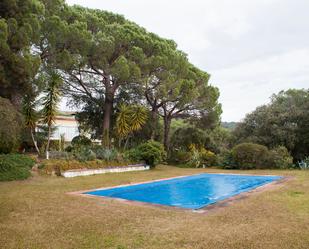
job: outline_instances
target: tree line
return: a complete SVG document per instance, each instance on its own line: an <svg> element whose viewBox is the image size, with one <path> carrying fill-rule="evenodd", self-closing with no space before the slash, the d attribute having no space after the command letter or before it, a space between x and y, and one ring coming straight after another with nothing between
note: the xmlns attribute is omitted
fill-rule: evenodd
<svg viewBox="0 0 309 249"><path fill-rule="evenodd" d="M218 102L219 89L209 84L210 74L194 66L183 51L178 50L176 42L158 36L119 15L106 11L90 9L78 6L69 6L62 0L8 0L0 3L0 96L3 104L1 120L2 134L11 134L8 139L0 139L8 144L16 140L13 136L13 131L19 131L5 121L5 117L10 117L15 127L23 122L33 141L34 146L38 152L36 127L39 121L45 125L44 131L47 135L47 150L60 97L65 97L70 105L78 110L76 115L80 130L89 134L94 139L101 139L104 148L114 147L131 148L150 139L163 142L165 149L171 152L171 148L183 158L189 156L194 148L209 157L209 151L203 151L202 147L214 152L220 156L240 143L254 143L266 146L270 149L284 146L293 157L295 162L309 155L308 112L308 89L297 90L291 89L272 96L271 103L257 108L254 112L247 114L244 120L238 123L222 123L223 128L219 126L220 122L221 106ZM23 121L19 114L14 115L10 102L18 112L23 114Z"/></svg>
<svg viewBox="0 0 309 249"><path fill-rule="evenodd" d="M166 151L170 146L170 132L172 120L181 118L195 122L206 119L208 123L217 124L221 113L221 107L218 101L219 89L209 84L210 75L189 62L187 55L178 49L174 41L162 38L119 15L106 11L90 9L78 6L69 6L62 0L10 0L0 3L0 96L9 99L18 110L22 110L23 103L27 104L25 109L28 114L27 126L34 130L33 115L29 115L34 109L37 99L43 95L45 99L38 104L43 105L44 123L51 127L60 95L69 99L72 106L78 107L79 111L77 115L81 129L89 132L93 138L102 139L102 145L108 148L115 139L126 141L130 133L140 129L145 124L149 130L144 139L155 139L162 135ZM130 118L120 114L127 109L131 107L131 112L127 110L127 115L139 113L136 117L137 127L129 132ZM163 122L163 130L159 128Z"/></svg>
<svg viewBox="0 0 309 249"><path fill-rule="evenodd" d="M251 142L264 145L269 148L273 148L277 146L282 146L286 147L293 157L295 162L302 160L309 155L309 89L290 89L273 95L269 104L263 105L258 107L252 112L246 115L245 119L240 123L238 124L233 132L234 139L233 143L236 144L246 142Z"/></svg>

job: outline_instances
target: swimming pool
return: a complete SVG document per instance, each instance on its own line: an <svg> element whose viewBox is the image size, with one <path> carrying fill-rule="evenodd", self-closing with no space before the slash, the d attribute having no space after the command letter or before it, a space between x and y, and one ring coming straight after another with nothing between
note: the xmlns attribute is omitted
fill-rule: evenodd
<svg viewBox="0 0 309 249"><path fill-rule="evenodd" d="M226 174L209 174L208 173L175 178L144 183L126 186L115 187L106 189L96 190L83 193L85 194L106 197L123 199L133 201L145 202L147 203L164 205L189 209L199 209L209 205L236 195L245 192L249 191L258 187L280 179L280 176L262 176L248 175Z"/></svg>

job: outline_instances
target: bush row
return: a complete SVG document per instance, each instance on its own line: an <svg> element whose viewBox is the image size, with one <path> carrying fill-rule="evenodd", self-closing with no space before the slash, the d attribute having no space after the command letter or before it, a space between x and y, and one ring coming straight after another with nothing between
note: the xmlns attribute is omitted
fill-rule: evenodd
<svg viewBox="0 0 309 249"><path fill-rule="evenodd" d="M50 173L54 172L58 175L59 175L64 171L78 169L95 169L113 167L124 167L134 163L133 162L125 161L120 162L114 161L95 160L82 162L77 160L52 159L48 160L44 160L39 166L39 170L40 169L47 174L52 174Z"/></svg>
<svg viewBox="0 0 309 249"><path fill-rule="evenodd" d="M73 169L79 169L86 168L91 169L102 168L112 166L125 166L131 164L141 163L143 162L153 167L160 163L165 159L166 155L162 144L154 141L149 141L140 145L135 148L123 153L118 152L116 149L106 149L101 146L88 144L85 139L76 139L68 149L64 152L54 151L56 152L50 152L50 159L43 162L40 166L40 168L45 170L46 173L50 173L53 171L60 173L62 171Z"/></svg>
<svg viewBox="0 0 309 249"><path fill-rule="evenodd" d="M166 153L162 144L158 142L151 140L145 143L139 145L135 148L130 150L123 153L119 153L116 149L106 149L101 146L97 145L92 145L87 142L85 143L86 139L80 139L79 137L78 141L73 139L72 146L67 147L65 151L50 151L50 158L54 159L58 159L75 160L82 162L90 161L98 159L108 161L116 161L120 162L124 160L125 161L141 162L142 161L151 166L154 166L159 163L163 161L166 157Z"/></svg>
<svg viewBox="0 0 309 249"><path fill-rule="evenodd" d="M266 147L262 145L251 143L243 143L238 145L237 145L231 150L225 150L217 155L201 146L191 144L187 150L176 150L171 153L169 159L171 163L188 167L199 167L220 166L226 169L268 169L272 168L281 169L285 169L293 167L293 159L287 149L283 146L279 146L270 150Z"/></svg>
<svg viewBox="0 0 309 249"><path fill-rule="evenodd" d="M285 169L293 167L293 159L287 149L283 146L279 146L270 150L266 147L262 145L251 143L242 143L235 146L231 151L227 151L223 153L219 156L219 165L227 169L270 169L268 168Z"/></svg>

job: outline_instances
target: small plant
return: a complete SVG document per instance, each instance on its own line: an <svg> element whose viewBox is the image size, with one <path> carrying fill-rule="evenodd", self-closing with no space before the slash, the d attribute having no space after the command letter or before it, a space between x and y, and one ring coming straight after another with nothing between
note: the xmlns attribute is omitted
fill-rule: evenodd
<svg viewBox="0 0 309 249"><path fill-rule="evenodd" d="M197 168L201 166L201 160L200 155L198 150L194 144L191 144L190 147L191 156L190 160L188 164L193 166Z"/></svg>
<svg viewBox="0 0 309 249"><path fill-rule="evenodd" d="M223 150L218 156L218 165L223 168L226 169L236 169L237 167L236 163L234 162L232 152L229 150Z"/></svg>
<svg viewBox="0 0 309 249"><path fill-rule="evenodd" d="M73 147L87 146L91 146L92 144L91 140L85 136L80 135L82 136L77 136L72 139L71 143Z"/></svg>
<svg viewBox="0 0 309 249"><path fill-rule="evenodd" d="M58 148L60 152L64 151L65 145L65 134L61 134L60 137L59 144L59 148Z"/></svg>
<svg viewBox="0 0 309 249"><path fill-rule="evenodd" d="M117 150L113 149L108 149L104 148L101 146L97 146L93 148L94 153L96 154L96 158L99 159L108 161L112 161L118 158L118 154Z"/></svg>
<svg viewBox="0 0 309 249"><path fill-rule="evenodd" d="M65 152L72 152L74 148L72 147L74 146L70 145L65 148Z"/></svg>
<svg viewBox="0 0 309 249"><path fill-rule="evenodd" d="M299 165L300 169L305 170L309 170L309 156L306 157L302 160L299 162L298 163L298 167Z"/></svg>
<svg viewBox="0 0 309 249"><path fill-rule="evenodd" d="M91 148L87 146L84 146L73 149L73 153L74 157L79 161L83 162L87 161L91 161L96 159L96 154L90 149Z"/></svg>
<svg viewBox="0 0 309 249"><path fill-rule="evenodd" d="M201 147L199 152L202 164L202 165L207 167L208 166L214 166L217 162L217 158L216 154L211 151L206 149L203 147Z"/></svg>
<svg viewBox="0 0 309 249"><path fill-rule="evenodd" d="M30 92L24 95L22 108L22 112L23 114L25 127L29 130L31 137L32 142L38 154L40 154L40 151L37 144L37 140L34 135L37 124L39 117L38 113L36 109L38 103L36 100L37 94L33 91Z"/></svg>
<svg viewBox="0 0 309 249"><path fill-rule="evenodd" d="M217 162L216 156L214 153L200 146L200 147L194 144L191 144L189 147L191 153L191 157L189 162L187 163L197 168L203 166L201 167L212 166Z"/></svg>
<svg viewBox="0 0 309 249"><path fill-rule="evenodd" d="M141 129L145 124L147 120L148 116L148 114L147 109L142 106L138 105L129 105L121 104L119 108L119 111L116 120L116 127L118 135L121 138L125 138L129 136L129 134L130 134Z"/></svg>
<svg viewBox="0 0 309 249"><path fill-rule="evenodd" d="M181 164L186 164L190 161L191 157L191 153L188 151L180 149L181 150L178 150L172 151L169 157L169 161L172 163Z"/></svg>
<svg viewBox="0 0 309 249"><path fill-rule="evenodd" d="M148 141L148 142L141 144L137 147L127 152L127 156L130 160L135 162L144 161L144 162L152 167L154 167L161 162L166 158L166 153L164 149L163 145L158 142L151 140Z"/></svg>
<svg viewBox="0 0 309 249"><path fill-rule="evenodd" d="M270 161L272 165L269 165L276 168L284 169L291 168L293 164L293 158L290 154L286 147L282 146L278 146L270 151Z"/></svg>

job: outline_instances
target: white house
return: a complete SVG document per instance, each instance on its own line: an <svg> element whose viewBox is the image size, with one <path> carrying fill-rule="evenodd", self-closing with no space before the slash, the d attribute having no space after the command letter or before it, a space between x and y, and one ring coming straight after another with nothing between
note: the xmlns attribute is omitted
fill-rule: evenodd
<svg viewBox="0 0 309 249"><path fill-rule="evenodd" d="M56 129L51 138L53 140L59 140L61 135L64 134L65 141L70 142L74 137L79 135L78 124L78 123L75 118L75 113L73 112L61 112L56 116L55 123L54 125Z"/></svg>

